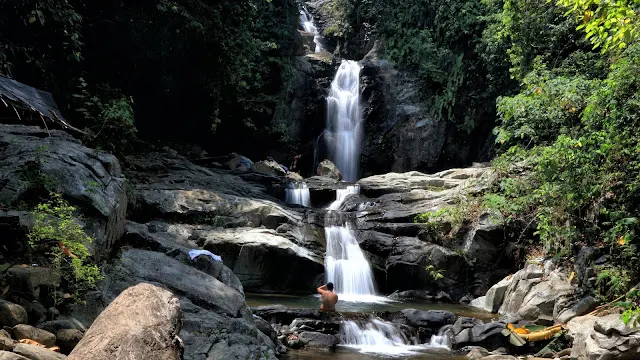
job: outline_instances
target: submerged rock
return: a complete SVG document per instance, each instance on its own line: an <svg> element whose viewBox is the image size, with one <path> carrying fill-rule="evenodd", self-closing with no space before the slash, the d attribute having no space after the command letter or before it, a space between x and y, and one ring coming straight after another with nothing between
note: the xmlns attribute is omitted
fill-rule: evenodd
<svg viewBox="0 0 640 360"><path fill-rule="evenodd" d="M330 335L317 332L308 331L300 332L299 338L304 344L305 346L312 347L327 348L331 348L335 347L339 340L334 335Z"/></svg>

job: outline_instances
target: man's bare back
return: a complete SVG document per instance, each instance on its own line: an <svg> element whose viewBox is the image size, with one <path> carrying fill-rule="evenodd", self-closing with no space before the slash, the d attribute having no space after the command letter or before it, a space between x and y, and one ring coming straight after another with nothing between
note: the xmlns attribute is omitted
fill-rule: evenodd
<svg viewBox="0 0 640 360"><path fill-rule="evenodd" d="M316 289L320 295L321 294L322 304L321 302L320 311L331 312L335 311L335 305L338 300L338 296L333 291L333 284L330 282Z"/></svg>

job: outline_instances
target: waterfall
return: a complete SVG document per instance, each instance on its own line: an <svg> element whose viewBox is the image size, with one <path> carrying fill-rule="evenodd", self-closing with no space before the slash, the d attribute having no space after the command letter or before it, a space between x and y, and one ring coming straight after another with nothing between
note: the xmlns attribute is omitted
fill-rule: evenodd
<svg viewBox="0 0 640 360"><path fill-rule="evenodd" d="M337 189L336 192L336 200L330 205L328 209L331 210L338 210L344 201L348 196L353 194L354 195L359 194L360 189L358 185L349 185L351 186L347 186L347 188L343 189Z"/></svg>
<svg viewBox="0 0 640 360"><path fill-rule="evenodd" d="M359 102L359 79L361 67L356 61L343 60L331 84L331 88L327 100L327 134L326 139L331 159L341 172L345 181L354 182L358 180L359 174L360 151L362 134L361 121L361 112Z"/></svg>
<svg viewBox="0 0 640 360"><path fill-rule="evenodd" d="M451 337L451 326L445 326L439 330L438 335L432 335L430 340L429 347L434 348L441 348L449 350L451 349L452 338Z"/></svg>
<svg viewBox="0 0 640 360"><path fill-rule="evenodd" d="M410 344L413 342L415 345L415 341L411 341L397 328L392 323L386 322L378 318L373 318L366 322L359 324L353 321L345 321L342 325L340 331L340 337L341 341L344 346L356 349L363 353L373 353L389 355L408 355L415 354L417 350L423 349L423 347Z"/></svg>
<svg viewBox="0 0 640 360"><path fill-rule="evenodd" d="M315 53L319 53L323 51L323 49L319 41L321 37L314 23L312 15L304 8L300 10L300 21L303 29L306 32L312 33L314 36L315 49Z"/></svg>
<svg viewBox="0 0 640 360"><path fill-rule="evenodd" d="M329 206L329 210L325 218L325 236L326 240L325 271L328 282L333 282L340 301L361 302L383 302L389 300L383 297L376 296L372 270L357 241L355 232L349 219L342 218L337 211L348 196L359 193L359 186L353 185L336 191L336 200Z"/></svg>
<svg viewBox="0 0 640 360"><path fill-rule="evenodd" d="M289 185L285 190L285 199L286 203L293 204L301 205L307 207L311 207L310 192L308 186L304 183L294 183Z"/></svg>

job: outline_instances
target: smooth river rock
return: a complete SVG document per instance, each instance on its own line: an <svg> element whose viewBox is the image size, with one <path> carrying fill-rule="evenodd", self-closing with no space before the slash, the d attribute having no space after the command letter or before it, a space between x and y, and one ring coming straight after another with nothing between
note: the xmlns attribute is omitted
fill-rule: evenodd
<svg viewBox="0 0 640 360"><path fill-rule="evenodd" d="M150 284L140 284L124 290L104 311L96 320L69 356L70 360L144 359L177 360L182 358L182 344L178 334L180 330L182 317L179 300L169 291Z"/></svg>

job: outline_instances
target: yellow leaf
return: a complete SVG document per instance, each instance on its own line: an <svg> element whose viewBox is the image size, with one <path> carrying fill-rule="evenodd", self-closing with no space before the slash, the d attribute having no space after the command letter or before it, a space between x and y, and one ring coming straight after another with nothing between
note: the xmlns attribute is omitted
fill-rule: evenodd
<svg viewBox="0 0 640 360"><path fill-rule="evenodd" d="M618 239L617 244L621 246L625 245L626 243L626 241L621 235Z"/></svg>
<svg viewBox="0 0 640 360"><path fill-rule="evenodd" d="M30 16L28 20L30 24L34 23L36 21L36 17L34 16Z"/></svg>

